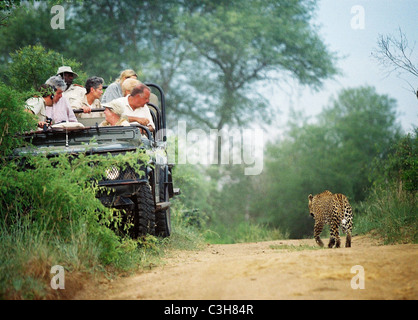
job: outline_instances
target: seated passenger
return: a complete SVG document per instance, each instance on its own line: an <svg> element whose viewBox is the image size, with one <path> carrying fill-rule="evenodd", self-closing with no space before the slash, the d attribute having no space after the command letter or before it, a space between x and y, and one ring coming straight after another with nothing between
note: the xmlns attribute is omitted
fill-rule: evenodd
<svg viewBox="0 0 418 320"><path fill-rule="evenodd" d="M94 109L102 108L101 104L100 99L103 93L103 86L104 80L100 77L94 76L86 80L85 86L86 90L86 94L82 95L81 99L76 100L73 104L73 109L82 109L84 113L77 113L77 118L92 118L103 117L104 115L100 113L96 112L90 112Z"/></svg>
<svg viewBox="0 0 418 320"><path fill-rule="evenodd" d="M54 97L55 97L53 88L44 84L37 90L43 95L41 97L35 96L26 100L25 105L25 111L33 114L37 117L38 127L43 127L47 123L46 114L46 105L52 106ZM62 95L62 90L60 94Z"/></svg>
<svg viewBox="0 0 418 320"><path fill-rule="evenodd" d="M123 106L113 101L103 105L105 108L104 115L105 113L105 119L101 124L100 122L99 127L110 126L130 126L130 124L126 119L126 118L121 116L124 110Z"/></svg>
<svg viewBox="0 0 418 320"><path fill-rule="evenodd" d="M150 131L155 131L155 126L149 108L146 104L149 102L150 92L150 88L142 83L134 87L130 95L114 100L114 102L124 107L123 115L127 117L129 122L136 122L140 124L148 127Z"/></svg>
<svg viewBox="0 0 418 320"><path fill-rule="evenodd" d="M101 100L102 103L106 103L118 98L123 97L122 85L125 80L130 78L137 79L137 75L134 70L128 69L123 71L122 71L118 79L114 82L108 86Z"/></svg>
<svg viewBox="0 0 418 320"><path fill-rule="evenodd" d="M123 97L128 96L126 95L131 94L132 89L136 86L142 83L138 80L134 78L130 78L125 80L122 85L122 89Z"/></svg>
<svg viewBox="0 0 418 320"><path fill-rule="evenodd" d="M56 124L66 122L78 122L74 113L70 106L69 101L64 97L62 92L62 95L60 96L55 95L54 100L52 106L46 106L46 116L52 119L52 124ZM54 88L65 88L65 83L60 76L52 76L44 83Z"/></svg>
<svg viewBox="0 0 418 320"><path fill-rule="evenodd" d="M142 83L142 82L136 79L132 78L131 79L127 79L123 82L122 87L123 97L128 96L126 95L131 94L132 89L136 86ZM158 107L159 104L157 96L151 92L150 96L149 101L153 106Z"/></svg>
<svg viewBox="0 0 418 320"><path fill-rule="evenodd" d="M40 87L39 91L43 97L36 97L31 98L26 101L26 110L38 116L38 126L41 127L46 123L47 118L51 118L52 123L59 123L64 121L77 122L77 120L69 105L66 106L62 104L60 106L58 102L62 100L62 93L66 86L63 80L57 76L53 76L47 80L45 84Z"/></svg>

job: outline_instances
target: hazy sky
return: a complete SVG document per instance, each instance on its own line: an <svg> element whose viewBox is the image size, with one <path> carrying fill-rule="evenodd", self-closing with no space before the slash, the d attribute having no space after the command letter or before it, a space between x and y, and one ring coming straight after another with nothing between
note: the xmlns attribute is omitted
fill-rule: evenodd
<svg viewBox="0 0 418 320"><path fill-rule="evenodd" d="M339 61L338 66L344 74L331 81L327 81L321 91L316 92L296 86L286 98L282 96L276 104L283 113L277 125L284 125L287 120L285 116L290 105L297 110L302 110L313 117L319 113L324 106L328 105L329 100L332 96L336 97L341 88L351 88L367 85L374 86L379 94L386 94L398 101L398 107L399 119L405 131L411 131L413 126L418 126L418 99L412 92L406 80L418 89L418 78L404 74L401 79L396 73L388 76L371 54L376 51L379 34L384 35L399 35L399 27L406 36L411 47L415 48L412 61L418 63L418 0L319 0L319 10L315 21L320 27L320 35L331 51L337 52L338 56L345 57Z"/></svg>

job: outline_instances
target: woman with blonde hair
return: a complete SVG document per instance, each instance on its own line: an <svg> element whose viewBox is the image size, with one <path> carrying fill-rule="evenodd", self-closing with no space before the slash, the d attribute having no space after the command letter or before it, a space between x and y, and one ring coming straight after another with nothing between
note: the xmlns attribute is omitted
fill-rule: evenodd
<svg viewBox="0 0 418 320"><path fill-rule="evenodd" d="M105 92L102 97L101 101L102 103L106 103L118 98L123 97L122 85L125 80L128 79L137 79L137 75L134 70L130 69L129 69L122 71L118 79L114 82L108 86Z"/></svg>
<svg viewBox="0 0 418 320"><path fill-rule="evenodd" d="M122 88L122 92L123 96L128 96L126 95L130 94L134 87L142 83L138 80L134 78L129 78L131 79L126 79L126 81L124 81L121 87Z"/></svg>

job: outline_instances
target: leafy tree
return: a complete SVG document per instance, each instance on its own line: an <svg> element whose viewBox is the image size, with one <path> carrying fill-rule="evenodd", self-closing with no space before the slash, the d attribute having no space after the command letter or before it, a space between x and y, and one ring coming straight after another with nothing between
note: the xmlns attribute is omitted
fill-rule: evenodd
<svg viewBox="0 0 418 320"><path fill-rule="evenodd" d="M13 149L20 146L22 142L18 135L24 132L36 127L36 122L32 116L28 113L24 112L23 108L24 102L24 97L21 92L12 89L8 87L3 83L0 82L0 164L8 163L8 157L11 153Z"/></svg>
<svg viewBox="0 0 418 320"><path fill-rule="evenodd" d="M60 66L65 65L69 66L79 74L79 77L75 79L74 83L79 83L84 85L87 76L81 71L81 64L71 59L64 59L62 55L52 50L47 50L43 47L38 45L39 46L28 46L21 49L10 55L11 61L8 65L5 75L10 85L15 89L23 91L37 90L41 84L45 83L48 78L56 74L57 71Z"/></svg>
<svg viewBox="0 0 418 320"><path fill-rule="evenodd" d="M268 111L268 105L258 94L256 88L265 81L294 77L301 83L318 89L323 81L337 73L334 66L335 56L329 52L317 34L316 27L310 24L316 8L316 1L309 0L275 1L225 0L213 2L208 0L202 1L158 0L137 2L133 0L113 1L92 0L81 2L64 2L66 23L64 30L54 30L49 27L51 2L29 4L24 8L16 10L9 26L1 30L0 50L4 60L9 49L15 50L23 46L40 44L81 62L89 75L100 75L110 82L124 69L129 67L142 72L141 80L150 80L161 84L171 104L169 116L174 119L182 117L197 125L220 129L226 126L243 126L255 117L266 121L266 117L259 117L259 113Z"/></svg>
<svg viewBox="0 0 418 320"><path fill-rule="evenodd" d="M399 193L402 189L413 192L418 190L418 128L415 128L415 133L409 133L401 138L388 149L384 157L377 157L373 163L373 169L370 173L369 178L376 185L384 185L390 183L394 183L399 187Z"/></svg>
<svg viewBox="0 0 418 320"><path fill-rule="evenodd" d="M0 27L5 26L7 26L8 20L10 13L15 7L20 5L21 1L19 0L2 0L4 1L0 2Z"/></svg>
<svg viewBox="0 0 418 320"><path fill-rule="evenodd" d="M400 128L396 121L396 102L387 96L377 94L375 89L371 87L362 87L358 88L342 90L339 94L319 116L316 124L303 123L300 127L293 125L290 130L285 140L268 146L262 179L262 188L259 195L259 199L252 203L251 214L257 216L262 209L274 226L288 230L291 237L300 237L312 233L312 225L307 208L307 197L310 193L314 194L319 193L327 189L335 193L343 193L347 195L352 203L366 199L367 189L371 184L368 178L373 166L373 158L378 157L384 157L387 152L400 135Z"/></svg>
<svg viewBox="0 0 418 320"><path fill-rule="evenodd" d="M70 46L72 41L68 35L70 31L69 29L60 30L62 29L53 30L50 25L52 0L39 2L29 1L22 2L11 0L14 4L11 10L7 25L0 28L0 78L4 81L6 80L3 75L11 58L9 54L17 51L24 47L31 45L32 46L41 45L48 50L52 50L66 54L66 49Z"/></svg>
<svg viewBox="0 0 418 320"><path fill-rule="evenodd" d="M181 16L179 31L184 41L192 44L198 58L192 61L189 69L194 71L186 81L201 99L196 101L193 107L187 104L180 104L175 107L177 113L186 114L208 127L221 129L225 126L241 126L256 118L267 121L269 117L263 117L269 105L257 94L256 84L265 81L274 80L277 75L283 79L285 75L293 77L303 84L319 88L323 80L335 74L334 57L326 48L319 38L314 27L309 24L315 8L315 1L293 0L295 1L220 1L215 4L210 1L203 1L202 7L190 9L190 16Z"/></svg>
<svg viewBox="0 0 418 320"><path fill-rule="evenodd" d="M365 188L369 185L367 177L372 167L372 162L375 157L384 155L385 151L401 136L401 128L396 119L396 101L386 95L379 95L373 87L361 87L341 91L337 98L321 113L319 125L330 128L324 141L333 146L334 153L330 156L340 168L329 162L329 167L334 168L335 173L345 172L349 178L352 187L349 193L356 200L364 199Z"/></svg>

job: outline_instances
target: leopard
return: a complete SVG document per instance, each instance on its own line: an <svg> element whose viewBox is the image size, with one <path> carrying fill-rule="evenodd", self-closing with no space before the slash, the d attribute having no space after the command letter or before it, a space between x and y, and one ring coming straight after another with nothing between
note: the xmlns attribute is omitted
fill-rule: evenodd
<svg viewBox="0 0 418 320"><path fill-rule="evenodd" d="M338 193L334 194L328 190L314 196L311 193L308 197L308 204L310 215L315 219L314 228L314 238L316 242L320 247L325 246L321 239L320 235L323 229L324 225L328 224L330 227L330 239L328 245L329 249L334 247L339 248L341 245L341 240L339 234L339 228L341 227L342 231L346 234L346 238L345 247L351 247L353 220L353 211L348 199L344 194Z"/></svg>

